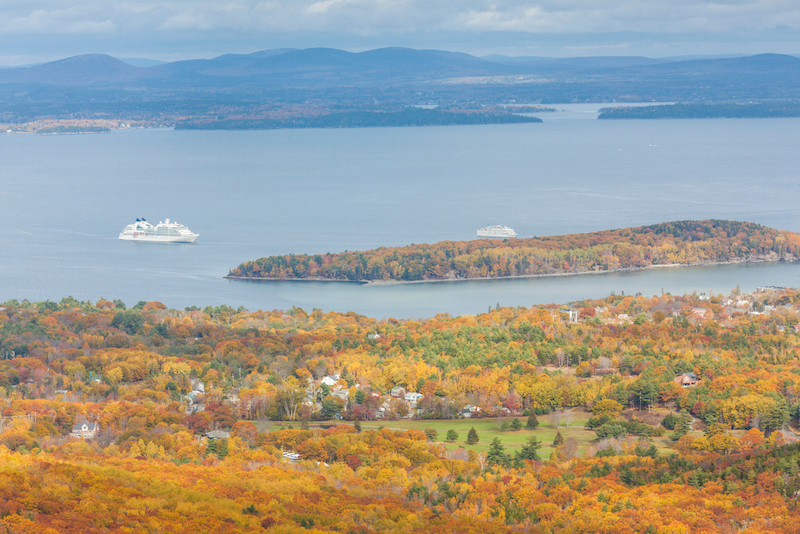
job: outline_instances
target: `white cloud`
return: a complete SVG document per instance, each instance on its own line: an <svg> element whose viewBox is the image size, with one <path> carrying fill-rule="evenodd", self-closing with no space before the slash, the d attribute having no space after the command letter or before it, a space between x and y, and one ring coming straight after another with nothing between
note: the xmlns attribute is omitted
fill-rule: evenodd
<svg viewBox="0 0 800 534"><path fill-rule="evenodd" d="M0 34L92 32L104 32L127 28L171 31L175 30L326 31L357 34L384 30L397 33L447 31L485 32L490 31L580 33L589 32L721 32L754 31L780 27L800 28L800 3L795 0L542 0L535 1L513 0L241 0L220 1L200 0L141 1L131 0L120 3L100 0L91 4L77 5L67 0L34 0L30 2L4 2L0 8Z"/></svg>
<svg viewBox="0 0 800 534"><path fill-rule="evenodd" d="M528 55L574 55L623 53L649 55L666 55L775 51L800 54L800 0L327 0L119 0L8 0L0 0L0 41L8 58L29 56L32 62L47 54L65 53L70 42L69 53L111 51L130 57L145 55L167 59L201 57L279 47L328 46L356 51L392 45L458 50L480 54L495 52Z"/></svg>
<svg viewBox="0 0 800 534"><path fill-rule="evenodd" d="M0 35L53 34L92 34L112 32L117 29L117 25L103 14L103 10L97 10L86 7L69 7L71 8L53 10L35 9L19 16L4 18L0 18Z"/></svg>

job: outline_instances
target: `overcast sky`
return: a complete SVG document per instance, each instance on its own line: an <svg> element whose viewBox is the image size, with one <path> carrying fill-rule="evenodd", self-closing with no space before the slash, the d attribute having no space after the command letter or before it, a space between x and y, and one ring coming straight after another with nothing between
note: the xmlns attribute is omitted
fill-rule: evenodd
<svg viewBox="0 0 800 534"><path fill-rule="evenodd" d="M0 65L19 65L47 61L84 53L107 53L115 56L174 60L286 47L303 48L323 46L355 51L390 46L445 49L480 55L497 54L543 56L643 55L652 57L774 52L800 55L800 0L719 0L712 2L693 0L318 0L90 0L0 0Z"/></svg>

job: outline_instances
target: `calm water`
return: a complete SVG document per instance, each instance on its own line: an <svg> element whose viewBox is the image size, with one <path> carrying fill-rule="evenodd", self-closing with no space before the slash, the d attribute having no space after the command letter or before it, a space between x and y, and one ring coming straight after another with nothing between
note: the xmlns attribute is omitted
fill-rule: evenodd
<svg viewBox="0 0 800 534"><path fill-rule="evenodd" d="M77 136L0 135L0 223L0 299L57 300L69 294L79 299L120 298L130 305L140 300L158 300L172 307L226 304L254 309L319 308L325 310L354 311L376 317L426 317L441 312L455 314L484 312L490 305L524 305L604 297L612 291L650 295L671 292L751 290L760 285L800 286L800 265L733 266L559 278L365 287L346 283L241 283L221 278L242 261L272 254L332 252L474 237L475 229L487 223L511 225L521 237L591 231L685 219L721 218L751 221L800 232L797 202L800 191L800 119L596 121L596 106L559 106L566 112L544 115L544 124L447 127L231 132L140 130ZM154 222L169 217L201 234L194 245L164 245L121 242L116 238L123 227L139 216Z"/></svg>

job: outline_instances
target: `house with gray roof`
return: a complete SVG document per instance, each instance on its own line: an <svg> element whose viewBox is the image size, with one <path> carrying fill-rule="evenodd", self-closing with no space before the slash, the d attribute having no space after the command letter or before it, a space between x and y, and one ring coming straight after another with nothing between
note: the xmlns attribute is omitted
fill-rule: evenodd
<svg viewBox="0 0 800 534"><path fill-rule="evenodd" d="M85 422L75 424L72 428L70 435L72 437L82 439L92 439L96 437L97 432L99 429L99 424L95 422Z"/></svg>

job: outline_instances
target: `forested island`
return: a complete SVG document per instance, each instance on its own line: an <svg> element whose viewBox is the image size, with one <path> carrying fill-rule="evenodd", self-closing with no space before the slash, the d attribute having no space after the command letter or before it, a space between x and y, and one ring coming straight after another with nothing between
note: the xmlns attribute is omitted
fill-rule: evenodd
<svg viewBox="0 0 800 534"><path fill-rule="evenodd" d="M623 106L600 109L599 119L633 119L702 118L767 118L800 117L800 102L792 101L783 101L781 102L746 103L713 103L709 104L693 103L680 103L665 105L643 106Z"/></svg>
<svg viewBox="0 0 800 534"><path fill-rule="evenodd" d="M493 124L534 123L543 121L539 118L518 115L505 111L448 111L412 107L396 111L349 111L324 114L313 117L296 117L284 119L234 119L178 122L174 129L244 130L296 128L343 128L376 127L431 126Z"/></svg>
<svg viewBox="0 0 800 534"><path fill-rule="evenodd" d="M800 257L800 234L776 230L753 223L717 220L671 222L647 226L580 234L505 240L477 239L469 241L445 241L433 244L421 244L402 247L381 247L374 250L310 255L300 254L267 257L245 262L230 271L226 278L256 280L333 280L379 282L398 282L454 280L591 273L659 267L749 262L792 261Z"/></svg>
<svg viewBox="0 0 800 534"><path fill-rule="evenodd" d="M749 293L672 296L617 295L559 305L501 308L477 315L410 320L376 319L356 314L297 309L252 312L223 305L174 310L158 302L140 302L128 309L121 300L6 301L0 307L0 530L9 534L168 532L172 534L341 532L370 533L570 533L794 532L800 518L800 443L797 436L800 411L800 291L776 288Z"/></svg>

